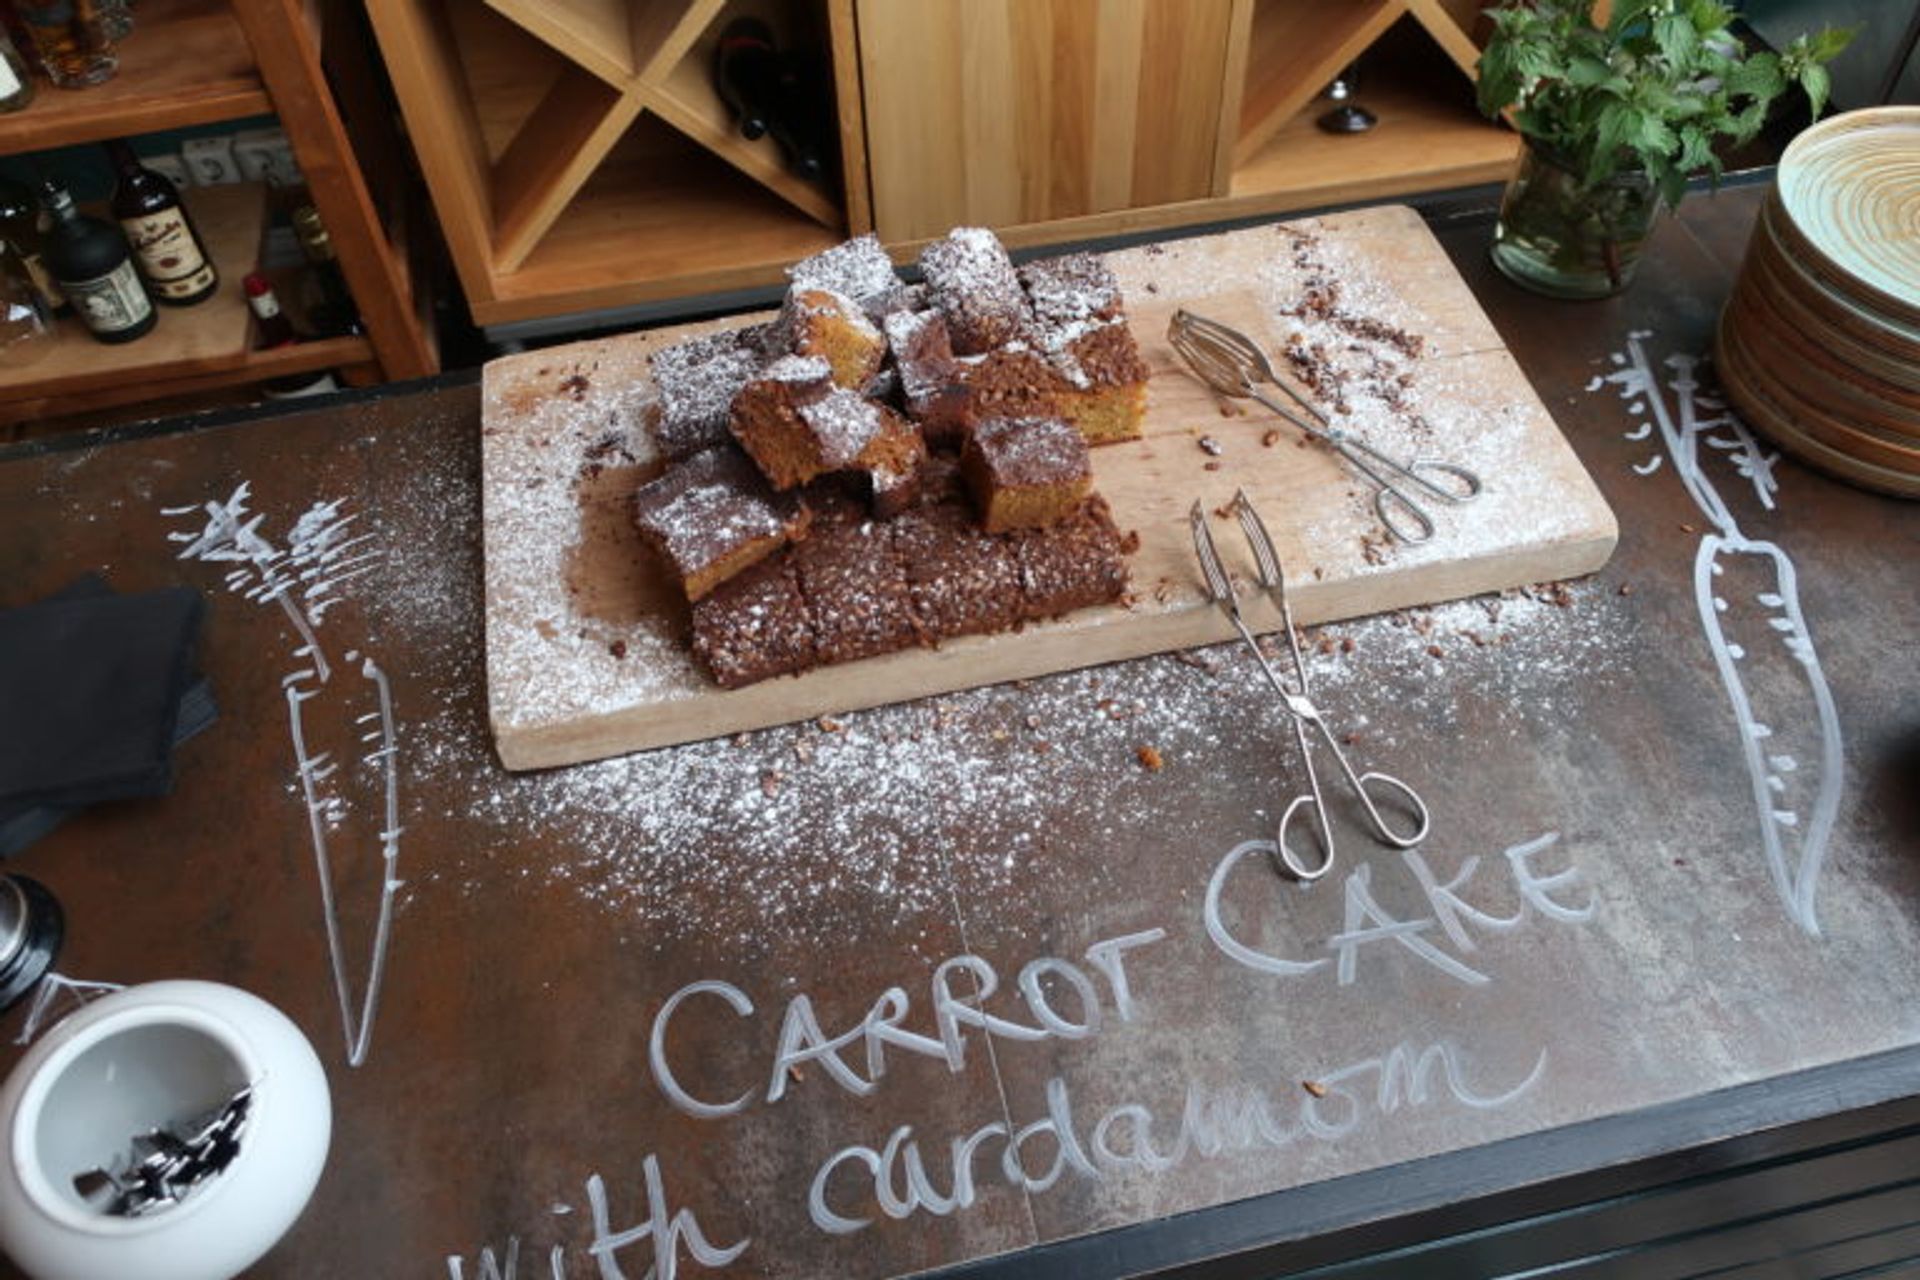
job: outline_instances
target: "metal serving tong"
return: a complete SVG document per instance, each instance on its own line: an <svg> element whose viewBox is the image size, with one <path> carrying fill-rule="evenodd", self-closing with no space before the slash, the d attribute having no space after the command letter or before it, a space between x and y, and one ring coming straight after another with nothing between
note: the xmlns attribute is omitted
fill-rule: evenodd
<svg viewBox="0 0 1920 1280"><path fill-rule="evenodd" d="M1317 441L1323 442L1379 486L1373 504L1382 523L1392 534L1409 543L1427 542L1435 532L1434 520L1407 490L1411 488L1432 500L1456 506L1472 500L1482 492L1482 481L1472 470L1448 462L1417 459L1407 464L1393 459L1337 426L1288 382L1279 378L1267 357L1251 339L1234 328L1180 308L1169 321L1168 336L1174 348L1211 388L1232 398L1253 398ZM1305 418L1261 389L1263 384L1278 388L1306 414ZM1435 482L1433 475L1449 477L1460 487Z"/></svg>
<svg viewBox="0 0 1920 1280"><path fill-rule="evenodd" d="M1189 513L1194 543L1211 598L1223 607L1292 718L1295 738L1307 771L1310 794L1296 796L1282 814L1275 837L1278 857L1286 872L1307 883L1322 877L1332 868L1335 854L1334 840L1308 734L1313 729L1357 795L1376 837L1397 848L1411 848L1426 838L1431 820L1425 803L1411 787L1392 776L1377 772L1357 773L1309 693L1308 672L1293 623L1282 566L1266 528L1244 492L1237 492L1232 506L1253 552L1262 588L1277 596L1298 684L1297 691L1284 682L1267 659L1242 615L1236 590L1219 557L1201 504L1196 501ZM1317 864L1304 860L1290 843L1291 830L1302 809L1312 808L1322 851ZM1385 788L1381 801L1398 797L1417 819L1416 829L1404 835L1393 830L1384 818L1371 788Z"/></svg>

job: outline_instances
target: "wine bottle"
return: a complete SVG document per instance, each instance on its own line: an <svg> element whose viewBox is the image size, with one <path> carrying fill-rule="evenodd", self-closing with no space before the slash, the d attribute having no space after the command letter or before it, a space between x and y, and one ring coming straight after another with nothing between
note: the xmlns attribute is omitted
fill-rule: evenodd
<svg viewBox="0 0 1920 1280"><path fill-rule="evenodd" d="M4 29L0 27L0 113L16 112L23 109L33 102L34 89L30 73L25 61Z"/></svg>
<svg viewBox="0 0 1920 1280"><path fill-rule="evenodd" d="M290 321L281 308L271 284L263 274L255 272L244 276L243 287L250 309L255 317L258 334L255 349L266 350L292 345L298 340Z"/></svg>
<svg viewBox="0 0 1920 1280"><path fill-rule="evenodd" d="M31 37L42 66L51 82L58 88L79 88L99 83L114 76L118 63L113 42L93 0L13 0L14 12Z"/></svg>
<svg viewBox="0 0 1920 1280"><path fill-rule="evenodd" d="M778 82L782 71L781 60L773 44L771 28L762 20L748 17L733 20L723 31L715 53L714 76L717 92L732 115L737 118L742 135L749 140L756 140L768 131L778 92Z"/></svg>
<svg viewBox="0 0 1920 1280"><path fill-rule="evenodd" d="M45 266L42 224L45 214L28 188L21 184L0 177L0 239L10 247L31 280L42 307L51 315L65 315L71 309Z"/></svg>
<svg viewBox="0 0 1920 1280"><path fill-rule="evenodd" d="M118 181L109 207L130 241L137 267L152 297L165 305L188 306L210 299L218 287L218 274L173 184L164 176L142 165L126 141L114 140L104 144L116 167Z"/></svg>
<svg viewBox="0 0 1920 1280"><path fill-rule="evenodd" d="M256 349L271 350L297 344L298 338L287 316L281 308L271 284L263 274L255 272L244 277L243 288L256 321L257 333ZM261 391L268 399L284 399L324 393L338 389L338 384L331 370L314 370L286 375L261 383Z"/></svg>
<svg viewBox="0 0 1920 1280"><path fill-rule="evenodd" d="M309 265L305 303L308 323L318 336L337 336L363 333L363 325L327 231L316 208L311 204L299 206L290 217Z"/></svg>
<svg viewBox="0 0 1920 1280"><path fill-rule="evenodd" d="M55 182L45 182L42 195L54 221L45 243L46 266L94 338L104 343L122 343L141 337L154 327L158 315L142 286L125 238L113 224L78 213L68 192Z"/></svg>

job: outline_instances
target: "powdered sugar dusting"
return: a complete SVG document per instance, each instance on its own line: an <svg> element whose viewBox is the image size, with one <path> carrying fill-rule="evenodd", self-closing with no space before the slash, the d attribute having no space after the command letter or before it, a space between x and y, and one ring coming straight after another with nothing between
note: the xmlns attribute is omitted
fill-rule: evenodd
<svg viewBox="0 0 1920 1280"><path fill-rule="evenodd" d="M1203 602L1185 516L1196 497L1212 509L1243 485L1262 509L1297 585L1300 617L1335 617L1515 583L1525 575L1582 573L1598 565L1611 542L1611 515L1441 251L1406 209L1344 213L1297 228L1260 228L1116 253L1108 260L1134 314L1132 329L1153 372L1145 440L1094 450L1093 467L1120 529L1140 535L1126 607L1089 609L1052 624L979 642L1002 673L1150 652L1221 636L1226 624ZM489 688L503 742L520 765L669 742L858 705L865 700L952 689L980 677L983 665L951 652L913 651L724 692L694 668L684 644L684 614L652 607L647 579L635 576L606 507L620 474L610 468L599 488L576 479L608 427L609 396L633 396L602 368L583 397L554 396L555 376L534 379L529 357L515 357L488 367L487 506ZM1326 347L1327 368L1347 371L1338 422L1394 456L1446 458L1482 473L1487 492L1469 507L1434 507L1439 534L1420 548L1388 543L1371 508L1371 487L1318 444L1294 450L1291 427L1229 410L1179 365L1163 338L1167 306L1222 303L1221 319L1252 328L1275 353L1294 327ZM1299 315L1309 278L1339 276L1338 310ZM597 598L580 595L581 565L602 570ZM635 335L602 347L643 352L659 335ZM606 358L591 343L567 358ZM644 362L628 361L633 379L644 380ZM644 440L636 442L635 466L646 465ZM1204 434L1219 451L1194 447Z"/></svg>

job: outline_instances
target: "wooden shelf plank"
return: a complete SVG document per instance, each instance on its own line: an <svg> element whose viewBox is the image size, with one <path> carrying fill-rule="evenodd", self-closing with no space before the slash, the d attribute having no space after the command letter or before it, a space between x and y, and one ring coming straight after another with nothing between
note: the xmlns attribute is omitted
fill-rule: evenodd
<svg viewBox="0 0 1920 1280"><path fill-rule="evenodd" d="M1258 0L1248 53L1247 85L1242 98L1239 134L1234 153L1236 165L1245 165L1344 68L1373 43L1406 11L1405 0L1368 0L1340 7L1339 17L1330 16L1317 0Z"/></svg>
<svg viewBox="0 0 1920 1280"><path fill-rule="evenodd" d="M710 77L711 56L703 49L683 59L663 83L641 89L648 107L663 119L721 159L823 225L839 229L843 224L843 214L827 190L794 174L785 165L779 148L769 135L750 142L739 134Z"/></svg>
<svg viewBox="0 0 1920 1280"><path fill-rule="evenodd" d="M0 116L0 154L12 154L272 113L273 108L241 28L225 0L141 0L134 33L121 45L119 72L109 81L83 89L61 91L38 79L35 101L24 111Z"/></svg>
<svg viewBox="0 0 1920 1280"><path fill-rule="evenodd" d="M489 7L533 34L609 84L623 87L635 76L634 35L627 0L485 0Z"/></svg>
<svg viewBox="0 0 1920 1280"><path fill-rule="evenodd" d="M159 414L162 403L173 398L231 386L242 386L300 373L362 365L373 360L372 344L362 337L346 337L299 344L270 351L251 351L243 362L228 369L197 373L162 372L136 380L58 391L49 389L30 398L0 400L0 425L11 425L129 405L152 405Z"/></svg>
<svg viewBox="0 0 1920 1280"><path fill-rule="evenodd" d="M146 379L227 370L247 363L251 315L240 282L258 260L266 211L265 190L254 184L191 189L183 195L221 277L215 296L190 308L160 307L156 327L142 338L117 346L93 341L76 317L59 321L60 341L45 355L26 365L0 368L0 400L22 399L113 384L136 384Z"/></svg>
<svg viewBox="0 0 1920 1280"><path fill-rule="evenodd" d="M1479 115L1472 105L1470 86L1443 65L1444 76L1458 84L1457 93L1435 92L1438 86L1395 75L1371 76L1359 100L1378 117L1379 124L1366 134L1328 135L1304 114L1289 122L1255 155L1236 169L1227 216L1301 208L1504 180L1511 172L1521 144L1517 135Z"/></svg>

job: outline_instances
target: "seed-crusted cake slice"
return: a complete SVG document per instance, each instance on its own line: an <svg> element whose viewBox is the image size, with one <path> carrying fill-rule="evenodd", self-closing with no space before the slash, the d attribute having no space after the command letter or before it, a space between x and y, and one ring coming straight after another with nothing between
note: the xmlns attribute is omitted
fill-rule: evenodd
<svg viewBox="0 0 1920 1280"><path fill-rule="evenodd" d="M1017 273L1036 321L1041 327L1058 328L1109 322L1122 316L1123 300L1117 279L1102 257L1082 252L1035 260L1019 267Z"/></svg>
<svg viewBox="0 0 1920 1280"><path fill-rule="evenodd" d="M940 445L959 441L968 422L972 400L962 366L953 353L944 318L935 310L898 310L885 316L884 328L907 414L919 424L929 444Z"/></svg>
<svg viewBox="0 0 1920 1280"><path fill-rule="evenodd" d="M641 536L665 561L682 584L688 600L699 600L723 582L805 534L812 518L808 507L794 496L773 493L747 458L731 445L696 454L637 490L632 500L633 521Z"/></svg>
<svg viewBox="0 0 1920 1280"><path fill-rule="evenodd" d="M910 289L900 279L876 236L870 233L844 242L794 264L787 273L794 290L821 289L830 290L856 303L871 316L880 316L902 304L902 295Z"/></svg>
<svg viewBox="0 0 1920 1280"><path fill-rule="evenodd" d="M770 377L748 387L736 401L733 428L736 437L776 489L787 490L834 472L861 471L872 477L875 496L896 490L912 477L925 455L925 444L917 429L880 403L846 388L830 387L822 394L789 395L781 392L778 378ZM789 357L793 360L825 365L818 357ZM769 374L788 364L782 360Z"/></svg>
<svg viewBox="0 0 1920 1280"><path fill-rule="evenodd" d="M702 335L663 348L649 357L659 406L653 434L665 457L678 460L729 441L729 416L734 397L747 383L759 375L767 360L763 346L767 333L766 325Z"/></svg>
<svg viewBox="0 0 1920 1280"><path fill-rule="evenodd" d="M821 357L828 362L834 384L854 390L865 390L880 371L886 352L886 339L855 302L830 289L795 287L788 292L778 324L794 355Z"/></svg>
<svg viewBox="0 0 1920 1280"><path fill-rule="evenodd" d="M1140 437L1149 372L1128 327L1119 283L1103 259L1092 254L1081 253L1034 261L1018 269L1034 319L1030 334L1058 376L1054 399L1059 411L1095 445Z"/></svg>
<svg viewBox="0 0 1920 1280"><path fill-rule="evenodd" d="M989 229L963 226L924 247L919 259L931 302L945 319L955 354L978 355L1012 341L1024 330L1029 318L1028 304L1013 264L1003 245Z"/></svg>
<svg viewBox="0 0 1920 1280"><path fill-rule="evenodd" d="M1063 521L1047 528L1021 531L1012 535L1020 569L1024 616L1030 619L1046 618L1122 598L1127 588L1126 554L1128 540L1117 530L1105 499L1095 493Z"/></svg>
<svg viewBox="0 0 1920 1280"><path fill-rule="evenodd" d="M893 522L894 548L905 570L914 617L926 633L943 638L1005 630L1021 619L1024 602L1018 558L1011 540L981 531L964 501L947 500L929 503L905 513Z"/></svg>
<svg viewBox="0 0 1920 1280"><path fill-rule="evenodd" d="M828 361L820 357L786 356L767 366L760 375L743 386L733 401L730 423L731 435L778 490L791 488L811 477L804 452L798 452L807 432L798 415L802 407L823 398L835 390Z"/></svg>
<svg viewBox="0 0 1920 1280"><path fill-rule="evenodd" d="M799 671L814 665L816 645L812 623L789 552L765 560L717 587L713 592L695 603L692 610L692 648L696 659L722 688L736 688L775 676Z"/></svg>
<svg viewBox="0 0 1920 1280"><path fill-rule="evenodd" d="M923 639L915 620L905 571L893 548L892 532L887 523L870 520L825 522L818 534L795 546L790 553L813 628L815 664L826 665L887 653L919 643Z"/></svg>
<svg viewBox="0 0 1920 1280"><path fill-rule="evenodd" d="M1094 326L1069 342L1051 358L1054 367L1060 371L1062 382L1053 395L1057 411L1080 431L1091 445L1101 445L1136 439L1142 436L1149 371L1124 320Z"/></svg>
<svg viewBox="0 0 1920 1280"><path fill-rule="evenodd" d="M1078 430L1059 417L987 419L975 425L962 452L962 470L984 529L992 532L1054 525L1076 510L1091 489L1092 477L1087 442Z"/></svg>

